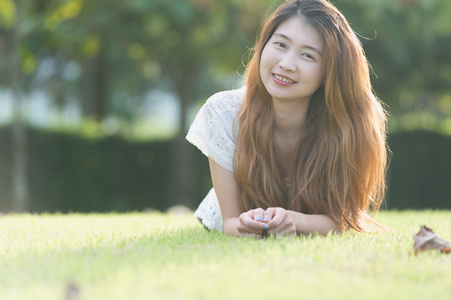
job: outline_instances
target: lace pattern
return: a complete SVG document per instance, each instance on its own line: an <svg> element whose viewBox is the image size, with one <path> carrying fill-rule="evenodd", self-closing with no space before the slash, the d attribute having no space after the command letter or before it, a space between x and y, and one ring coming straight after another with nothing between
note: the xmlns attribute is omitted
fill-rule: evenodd
<svg viewBox="0 0 451 300"><path fill-rule="evenodd" d="M233 157L235 149L235 140L233 134L233 126L242 101L245 95L245 87L237 90L227 91L218 93L209 98L200 110L190 128L186 137L188 141L200 149L203 154L211 158L222 167L233 172ZM223 231L222 217L217 197L213 188L211 189L199 206L194 215L208 228Z"/></svg>
<svg viewBox="0 0 451 300"><path fill-rule="evenodd" d="M210 157L227 170L233 171L233 156L235 148L235 143L233 133L233 127L235 119L245 94L245 88L241 89L217 93L208 99L197 115L188 132L186 139L200 149L204 155Z"/></svg>
<svg viewBox="0 0 451 300"><path fill-rule="evenodd" d="M194 216L200 220L202 224L206 226L208 229L213 230L223 231L223 224L222 217L217 197L215 193L214 188L212 188L204 199L201 203L196 211L195 210Z"/></svg>

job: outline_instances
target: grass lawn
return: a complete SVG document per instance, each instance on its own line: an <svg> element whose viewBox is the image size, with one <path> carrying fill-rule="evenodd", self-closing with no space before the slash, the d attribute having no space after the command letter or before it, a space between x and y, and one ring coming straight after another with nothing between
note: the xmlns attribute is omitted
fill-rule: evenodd
<svg viewBox="0 0 451 300"><path fill-rule="evenodd" d="M325 237L313 236L259 240L229 237L219 233L207 232L190 216L133 213L129 214L7 215L0 216L0 299L91 299L273 299L451 299L451 255L440 254L434 251L413 255L413 236L424 223L446 240L451 241L451 211L406 211L402 212L380 212L376 219L391 228L390 232L375 235L345 234Z"/></svg>

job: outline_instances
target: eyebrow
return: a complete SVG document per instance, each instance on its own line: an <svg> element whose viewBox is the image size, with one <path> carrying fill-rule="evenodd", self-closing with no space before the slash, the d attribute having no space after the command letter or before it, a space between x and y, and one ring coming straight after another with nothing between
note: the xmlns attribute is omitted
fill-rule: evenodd
<svg viewBox="0 0 451 300"><path fill-rule="evenodd" d="M317 48L313 46L309 45L303 45L302 47L309 49L316 52L322 56L322 52ZM292 41L289 37L284 34L280 33L276 33L272 34L275 36L279 36L289 41L289 42L293 42Z"/></svg>

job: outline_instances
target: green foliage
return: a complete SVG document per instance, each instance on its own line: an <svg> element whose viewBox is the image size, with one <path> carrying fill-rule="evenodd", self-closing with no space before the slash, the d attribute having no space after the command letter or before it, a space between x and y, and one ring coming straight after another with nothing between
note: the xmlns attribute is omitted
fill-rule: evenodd
<svg viewBox="0 0 451 300"><path fill-rule="evenodd" d="M173 141L130 142L117 136L99 138L83 137L62 132L39 131L34 129L28 131L29 188L31 197L29 211L35 212L52 211L68 212L73 211L81 212L96 211L126 211L143 210L148 208L166 210L169 204L172 190L176 188L171 179L171 170L176 168L172 163ZM2 167L0 171L0 188L2 192L2 200L0 204L0 211L8 211L12 208L11 169L12 156L10 128L1 128L0 133L0 160ZM208 162L200 159L201 154L197 152L195 158L197 162L191 174L199 185L194 189L195 197L200 200L206 193L209 188Z"/></svg>
<svg viewBox="0 0 451 300"><path fill-rule="evenodd" d="M143 210L149 208L164 210L174 203L173 190L178 188L172 181L172 172L179 172L180 166L173 165L174 141L130 141L118 136L100 137L92 134L81 136L74 133L56 132L41 130L28 130L29 150L30 212L48 212L126 211ZM428 208L451 209L449 198L451 187L448 183L451 179L451 137L429 132L416 131L391 134L389 141L393 156L388 174L387 204L383 207L391 209L423 209ZM0 211L9 211L11 207L11 166L12 156L10 128L0 128L0 189L2 193ZM211 187L211 183L207 159L198 151L194 151L192 159L192 168L190 172L194 185L194 208L203 198Z"/></svg>
<svg viewBox="0 0 451 300"><path fill-rule="evenodd" d="M419 111L417 112L405 113L390 119L388 123L389 132L393 134L399 133L405 131L429 131L448 136L451 136L451 114L440 117L433 113L429 111ZM451 111L449 107L451 104L451 96L443 99L443 103L442 108L443 111ZM434 145L428 145L432 147Z"/></svg>
<svg viewBox="0 0 451 300"><path fill-rule="evenodd" d="M372 78L374 89L384 102L389 104L391 112L396 115L404 111L411 112L422 112L427 111L440 116L451 111L443 111L440 106L440 102L450 93L451 71L451 28L448 15L451 11L451 2L439 0L406 0L398 1L384 0L380 1L362 0L351 1L341 1L336 3L348 19L356 32L362 36L362 42L368 58L378 76Z"/></svg>
<svg viewBox="0 0 451 300"><path fill-rule="evenodd" d="M37 90L45 90L58 107L70 100L100 102L101 116L110 115L131 122L135 119L145 95L151 90L158 89L171 92L181 101L181 128L190 121L184 119L189 107L219 90L229 89L241 79L235 73L242 70L245 54L253 46L258 28L267 9L271 10L282 1L262 0L227 0L221 1L199 0L115 0L103 1L73 0L0 0L0 88L9 88L9 79L12 38L16 28L20 47L22 80L21 87L25 93ZM451 112L451 28L449 20L451 1L435 0L347 0L335 2L360 36L368 58L378 76L371 78L375 91L388 105L393 120L390 127L394 149L406 155L394 159L392 176L402 177L404 170L409 170L412 180L417 177L407 164L419 161L415 153L402 150L404 146L398 146L396 140L398 131L422 128L449 134L451 130L450 116ZM170 171L169 154L174 151L169 141L161 149L164 159L155 159L162 165L152 192L144 192L145 181L129 175L122 183L120 175L106 174L108 169L115 174L123 170L141 176L149 175L137 161L128 162L119 152L124 151L135 158L144 150L119 138L91 139L58 136L33 130L30 134L30 163L32 168L44 168L31 170L33 210L121 210L140 209L147 205L164 209L165 204L152 202L158 199L166 203L170 190L181 186L168 177L169 171L177 175L177 169ZM422 207L425 194L415 193L407 202L402 191L411 191L410 185L420 186L417 182L401 181L395 177L389 204L399 208ZM6 193L0 204L1 209L9 210L11 184L11 142L0 144L3 153L9 154L0 158L6 167L2 168L0 184ZM446 207L447 184L436 188L435 184L445 179L430 176L426 188L434 207ZM197 199L201 199L208 183L207 169L199 167L196 180L202 183L202 192L196 192ZM435 163L430 163L428 174L442 174L447 181L450 175L442 170L435 171ZM98 129L94 123L82 125L84 131L95 135ZM109 186L124 186L125 192L108 192ZM120 162L108 162L108 151L121 158ZM204 164L206 159L195 159L202 162L193 167L179 163L179 168L191 169ZM425 152L436 154L438 147L432 145ZM111 139L110 147L120 147L105 149L101 145ZM81 155L92 162L84 163L75 155ZM60 139L65 148L64 153L59 153ZM33 153L49 157L44 162ZM430 140L440 143L442 138L438 136ZM4 140L10 136L3 132ZM412 148L413 143L405 142Z"/></svg>
<svg viewBox="0 0 451 300"><path fill-rule="evenodd" d="M216 90L231 87L230 75L239 68L244 55L253 45L257 31L266 10L274 7L281 1L235 0L218 1L196 0L134 0L128 1L44 0L22 1L0 0L0 67L0 77L6 76L7 71L8 41L17 13L21 14L24 21L19 24L24 81L23 89L29 91L37 87L49 89L57 104L70 97L81 100L80 81L90 74L82 74L77 79L63 77L65 67L72 63L80 65L87 59L101 53L105 55L105 75L109 113L126 116L136 114L137 104L131 110L117 104L118 100L140 102L149 89L164 87L182 95L176 88L188 79L194 87L189 103L204 98ZM384 102L389 104L392 115L396 116L404 111L411 112L427 111L440 116L451 113L442 103L449 102L451 75L451 29L449 21L451 2L439 0L405 0L397 1L347 0L334 3L348 19L355 30L359 34L370 62L378 76L373 78L374 89ZM43 78L36 73L42 63L50 59L58 62L55 75L50 78ZM51 86L58 76L62 92L53 90ZM7 86L7 80L0 80L2 87Z"/></svg>
<svg viewBox="0 0 451 300"><path fill-rule="evenodd" d="M27 92L37 87L46 89L59 106L68 98L75 98L82 102L83 92L80 88L80 82L88 76L92 80L106 83L104 92L107 96L108 113L127 118L129 114L136 114L137 104L132 112L117 104L117 98L124 102L130 99L138 103L144 99L144 94L154 87L161 87L181 93L177 88L189 79L195 92L188 97L191 103L217 89L212 85L230 86L230 81L224 82L224 77L236 71L240 65L242 56L253 43L264 9L264 3L269 1L222 1L186 0L172 1L160 0L148 1L136 0L128 1L110 0L107 4L103 1L68 0L60 1L51 0L47 1L38 0L34 1L23 1L17 8L26 20L18 25L21 29L21 42L24 79L23 88ZM81 76L66 79L64 71L70 63L82 67L87 60L102 55L104 73L95 76L83 68ZM0 39L5 28L4 37L9 34L8 24L14 21L15 6L11 1L1 0L0 6L5 8L0 18ZM50 77L46 78L37 72L39 67L46 61L56 62L57 66ZM63 88L56 92L51 86L56 80ZM112 8L105 10L105 4Z"/></svg>
<svg viewBox="0 0 451 300"><path fill-rule="evenodd" d="M0 24L2 27L9 28L11 27L14 21L15 15L15 8L14 4L12 0L0 0Z"/></svg>
<svg viewBox="0 0 451 300"><path fill-rule="evenodd" d="M371 235L349 233L324 237L312 236L258 240L230 237L214 232L206 232L192 216L151 214L99 215L5 215L0 218L0 292L3 300L21 299L52 300L70 298L66 295L69 285L72 292L78 291L80 299L291 299L448 299L451 292L450 256L432 251L413 256L413 236L424 223L446 240L451 241L450 211L381 212L376 219L392 229L388 232Z"/></svg>
<svg viewBox="0 0 451 300"><path fill-rule="evenodd" d="M436 133L424 131L417 131L413 132L401 132L390 136L390 146L393 153L393 157L388 177L389 190L388 191L388 207L400 209L411 208L419 209L434 208L451 208L451 200L450 202L451 189L450 185L451 179L451 159L450 155L451 151L451 138L448 136L443 136Z"/></svg>

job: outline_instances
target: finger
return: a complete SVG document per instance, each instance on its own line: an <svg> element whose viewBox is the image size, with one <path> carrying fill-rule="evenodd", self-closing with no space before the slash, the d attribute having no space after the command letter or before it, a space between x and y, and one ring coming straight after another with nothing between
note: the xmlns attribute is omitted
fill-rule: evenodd
<svg viewBox="0 0 451 300"><path fill-rule="evenodd" d="M253 210L254 220L262 222L264 218L264 215L265 211L261 208L258 208Z"/></svg>
<svg viewBox="0 0 451 300"><path fill-rule="evenodd" d="M270 225L271 220L273 219L276 213L276 208L269 208L265 210L263 219L263 223L267 225L262 228L266 231L270 229L275 226L277 227L279 224L277 223ZM264 235L268 235L267 231Z"/></svg>
<svg viewBox="0 0 451 300"><path fill-rule="evenodd" d="M239 217L240 222L246 225L247 226L250 224L251 227L253 223L255 227L255 225L257 221L256 218L261 219L257 217L259 213L258 210L251 210L241 214Z"/></svg>
<svg viewBox="0 0 451 300"><path fill-rule="evenodd" d="M269 229L268 225L259 221L254 220L252 213L244 213L239 216L240 223L242 230L248 232L261 234L263 230Z"/></svg>
<svg viewBox="0 0 451 300"><path fill-rule="evenodd" d="M243 236L249 237L253 237L262 238L265 231L263 230L247 227L242 224L239 224L237 227L238 232L240 237Z"/></svg>
<svg viewBox="0 0 451 300"><path fill-rule="evenodd" d="M276 208L269 208L264 212L263 221L264 222L269 222L274 216L276 210L274 209Z"/></svg>
<svg viewBox="0 0 451 300"><path fill-rule="evenodd" d="M271 209L272 217L269 222L268 220L268 226L269 224L270 228L275 228L279 227L284 221L286 217L287 219L287 214L286 210L279 208L274 208L272 211Z"/></svg>
<svg viewBox="0 0 451 300"><path fill-rule="evenodd" d="M275 210L275 214L273 218L268 224L270 228L269 234L280 234L280 232L283 232L288 228L295 231L295 225L293 221L285 209L278 208Z"/></svg>

